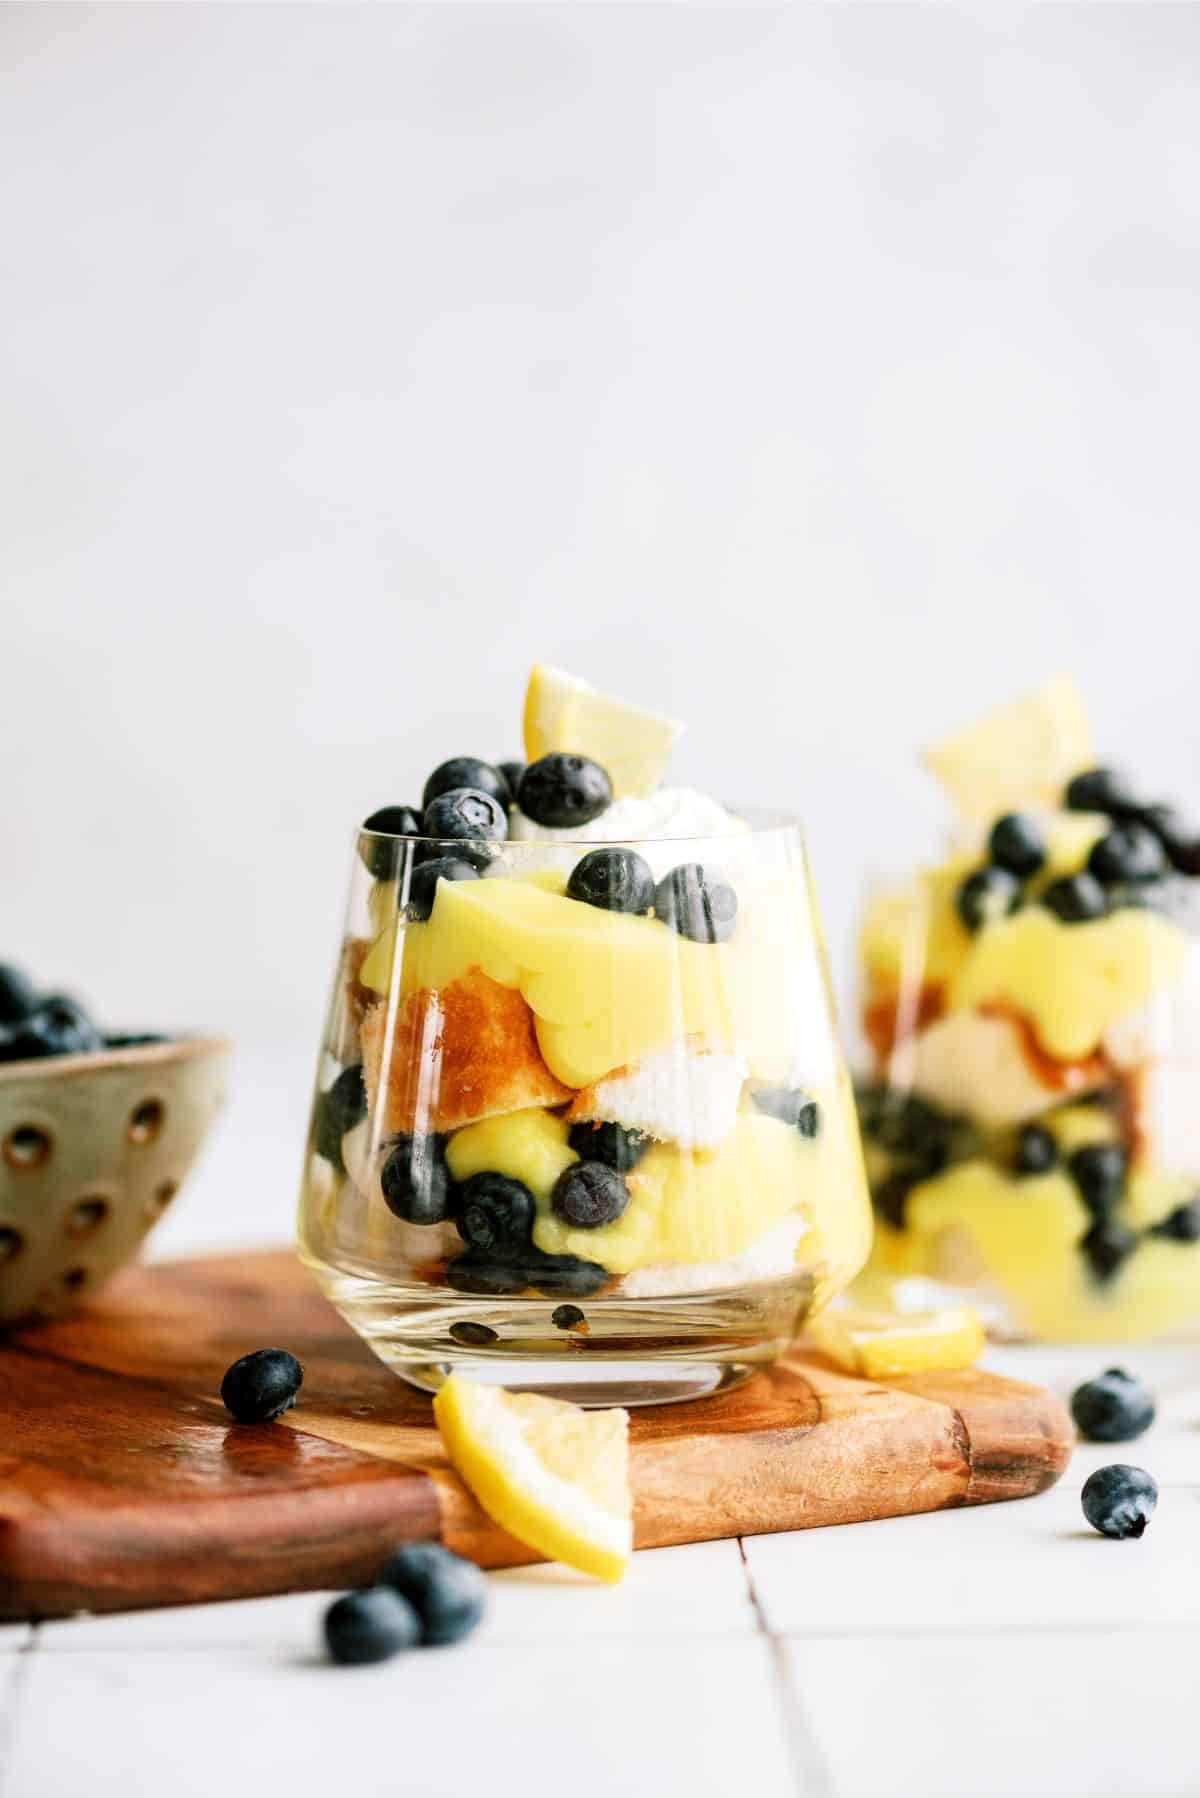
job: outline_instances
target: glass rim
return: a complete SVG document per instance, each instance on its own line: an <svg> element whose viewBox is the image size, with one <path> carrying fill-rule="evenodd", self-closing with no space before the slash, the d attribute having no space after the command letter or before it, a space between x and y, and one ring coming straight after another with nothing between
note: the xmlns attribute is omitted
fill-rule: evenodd
<svg viewBox="0 0 1200 1798"><path fill-rule="evenodd" d="M551 849L578 849L582 851L613 847L655 848L672 843L740 843L791 833L803 839L804 833L800 819L795 815L760 807L733 808L725 807L743 828L670 835L646 836L578 837L557 833L552 836L531 838L433 837L420 834L402 834L357 828L355 841L428 847L436 846L448 852L459 850L486 851L492 856L508 850L544 852Z"/></svg>

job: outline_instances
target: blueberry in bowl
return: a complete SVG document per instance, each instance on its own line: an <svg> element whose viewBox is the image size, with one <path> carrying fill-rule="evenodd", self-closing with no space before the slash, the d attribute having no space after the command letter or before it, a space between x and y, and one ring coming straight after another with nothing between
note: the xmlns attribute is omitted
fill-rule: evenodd
<svg viewBox="0 0 1200 1798"><path fill-rule="evenodd" d="M231 1047L226 1039L213 1036L168 1037L150 1032L105 1032L76 999L42 991L19 968L0 967L0 1228L0 1326L31 1316L61 1314L89 1298L121 1265L134 1258L149 1230L171 1205L223 1102Z"/></svg>

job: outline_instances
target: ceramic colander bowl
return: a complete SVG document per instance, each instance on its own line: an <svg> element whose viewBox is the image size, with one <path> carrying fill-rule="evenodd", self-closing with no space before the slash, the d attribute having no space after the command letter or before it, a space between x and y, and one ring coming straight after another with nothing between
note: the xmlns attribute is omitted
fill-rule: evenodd
<svg viewBox="0 0 1200 1798"><path fill-rule="evenodd" d="M0 1065L0 1326L35 1314L58 1315L80 1302L137 1252L144 1238L174 1199L224 1098L231 1045L224 1038L198 1037L99 1052Z"/></svg>

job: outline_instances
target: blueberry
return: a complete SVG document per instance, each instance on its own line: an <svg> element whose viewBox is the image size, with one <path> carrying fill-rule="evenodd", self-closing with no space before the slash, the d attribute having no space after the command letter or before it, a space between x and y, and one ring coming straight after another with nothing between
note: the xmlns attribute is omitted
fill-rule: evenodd
<svg viewBox="0 0 1200 1798"><path fill-rule="evenodd" d="M36 990L25 974L12 964L0 964L0 1026L18 1022L36 1009L38 1002Z"/></svg>
<svg viewBox="0 0 1200 1798"><path fill-rule="evenodd" d="M566 890L568 897L605 910L638 915L647 913L655 902L655 885L652 871L644 859L633 850L617 847L603 847L590 852L577 863L570 876Z"/></svg>
<svg viewBox="0 0 1200 1798"><path fill-rule="evenodd" d="M987 866L974 872L961 883L955 898L956 911L966 928L973 932L990 923L998 921L1016 911L1021 904L1021 886L1015 876L1004 868Z"/></svg>
<svg viewBox="0 0 1200 1798"><path fill-rule="evenodd" d="M674 868L657 886L655 892L655 909L657 917L690 941L709 943L725 941L731 936L735 927L738 905L736 893L719 872L697 863L687 863Z"/></svg>
<svg viewBox="0 0 1200 1798"><path fill-rule="evenodd" d="M1136 820L1155 832L1163 846L1171 865L1182 874L1189 876L1200 876L1200 829L1190 824L1172 807L1165 805L1154 805L1140 809Z"/></svg>
<svg viewBox="0 0 1200 1798"><path fill-rule="evenodd" d="M446 1164L444 1139L427 1134L418 1136L402 1135L388 1155L381 1170L380 1181L382 1193L389 1210L403 1221L418 1225L433 1225L443 1222L449 1207L452 1185Z"/></svg>
<svg viewBox="0 0 1200 1798"><path fill-rule="evenodd" d="M355 1064L342 1070L329 1089L318 1095L314 1109L314 1146L316 1153L340 1170L343 1166L341 1150L342 1137L360 1122L367 1112L367 1096L361 1064Z"/></svg>
<svg viewBox="0 0 1200 1798"><path fill-rule="evenodd" d="M524 761L510 760L501 762L497 765L508 786L510 795L509 804L515 804L520 782L527 765Z"/></svg>
<svg viewBox="0 0 1200 1798"><path fill-rule="evenodd" d="M11 1027L6 1036L0 1059L12 1061L97 1052L104 1047L104 1037L76 1002L64 996L53 996L39 1001L37 1008Z"/></svg>
<svg viewBox="0 0 1200 1798"><path fill-rule="evenodd" d="M1117 1442L1131 1440L1141 1435L1154 1422L1156 1411L1153 1396L1143 1382L1118 1368L1114 1368L1076 1388L1071 1397L1072 1416L1082 1436L1095 1442Z"/></svg>
<svg viewBox="0 0 1200 1798"><path fill-rule="evenodd" d="M555 752L544 756L527 767L521 779L518 791L518 801L521 811L536 823L548 828L568 828L591 823L605 812L612 803L613 794L610 776L599 764L586 757Z"/></svg>
<svg viewBox="0 0 1200 1798"><path fill-rule="evenodd" d="M530 1283L525 1271L524 1262L517 1263L474 1251L469 1251L447 1262L445 1273L446 1282L452 1289L473 1295L494 1296L515 1296L525 1291Z"/></svg>
<svg viewBox="0 0 1200 1798"><path fill-rule="evenodd" d="M872 1191L873 1204L880 1216L895 1230L905 1229L907 1204L910 1193L917 1182L910 1173L893 1172L876 1184Z"/></svg>
<svg viewBox="0 0 1200 1798"><path fill-rule="evenodd" d="M886 1087L860 1089L857 1097L864 1132L872 1141L894 1153L907 1153L917 1150L939 1123L941 1115L930 1103L917 1095Z"/></svg>
<svg viewBox="0 0 1200 1798"><path fill-rule="evenodd" d="M421 1623L412 1605L389 1585L380 1585L349 1593L338 1599L327 1610L324 1620L324 1634L330 1658L340 1665L362 1665L382 1662L405 1650L416 1646L421 1638Z"/></svg>
<svg viewBox="0 0 1200 1798"><path fill-rule="evenodd" d="M496 1296L515 1296L531 1288L549 1296L591 1296L609 1281L610 1276L602 1265L569 1255L546 1255L531 1248L514 1260L504 1260L473 1250L451 1261L446 1268L446 1281L453 1289L477 1295Z"/></svg>
<svg viewBox="0 0 1200 1798"><path fill-rule="evenodd" d="M504 1260L520 1254L531 1241L536 1208L532 1193L523 1183L495 1172L485 1170L470 1177L458 1190L455 1212L456 1227L463 1240L478 1254Z"/></svg>
<svg viewBox="0 0 1200 1798"><path fill-rule="evenodd" d="M530 1284L545 1296L567 1296L585 1297L593 1295L610 1280L611 1276L602 1265L573 1255L556 1255L542 1254L530 1268Z"/></svg>
<svg viewBox="0 0 1200 1798"><path fill-rule="evenodd" d="M425 836L439 841L466 840L501 841L507 836L508 823L505 807L488 793L470 788L456 788L437 796L425 811Z"/></svg>
<svg viewBox="0 0 1200 1798"><path fill-rule="evenodd" d="M303 1367L295 1355L278 1348L263 1348L236 1360L227 1370L222 1380L220 1391L222 1401L238 1423L249 1424L268 1422L294 1406L303 1378Z"/></svg>
<svg viewBox="0 0 1200 1798"><path fill-rule="evenodd" d="M1134 1232L1113 1221L1100 1221L1093 1225L1082 1239L1079 1246L1087 1259L1096 1278L1103 1282L1112 1278L1136 1248L1138 1239Z"/></svg>
<svg viewBox="0 0 1200 1798"><path fill-rule="evenodd" d="M812 1139L820 1133L820 1110L818 1104L802 1089L779 1084L757 1087L751 1094L755 1107L760 1113L797 1128L802 1136Z"/></svg>
<svg viewBox="0 0 1200 1798"><path fill-rule="evenodd" d="M1088 859L1088 869L1102 884L1109 885L1120 882L1139 883L1154 880L1164 872L1166 867L1166 853L1158 837L1150 830L1138 824L1123 824L1111 830L1094 844Z"/></svg>
<svg viewBox="0 0 1200 1798"><path fill-rule="evenodd" d="M1178 1206L1151 1228L1155 1236L1182 1243L1192 1243L1200 1241L1200 1195Z"/></svg>
<svg viewBox="0 0 1200 1798"><path fill-rule="evenodd" d="M450 881L473 880L480 878L480 873L474 863L453 855L442 855L422 863L413 869L409 884L407 904L407 914L411 921L427 921L432 913L438 882L443 879Z"/></svg>
<svg viewBox="0 0 1200 1798"><path fill-rule="evenodd" d="M405 805L394 805L380 808L368 816L361 827L362 833L377 833L380 838L406 838L419 837L422 833L422 820L419 811ZM400 847L392 841L376 841L364 834L359 841L359 857L374 879L387 880L396 874Z"/></svg>
<svg viewBox="0 0 1200 1798"><path fill-rule="evenodd" d="M628 1205L630 1196L623 1175L601 1161L580 1161L566 1168L555 1183L551 1199L553 1212L565 1222L577 1228L592 1229L612 1223L622 1215Z"/></svg>
<svg viewBox="0 0 1200 1798"><path fill-rule="evenodd" d="M485 1577L476 1565L433 1543L422 1543L402 1547L390 1556L379 1576L379 1583L394 1590L409 1604L419 1619L423 1644L444 1645L456 1642L472 1632L482 1619L486 1606L487 1589Z"/></svg>
<svg viewBox="0 0 1200 1798"><path fill-rule="evenodd" d="M1127 1169L1127 1157L1123 1148L1117 1143L1098 1142L1085 1145L1072 1153L1068 1160L1068 1169L1088 1210L1096 1218L1102 1220L1109 1216L1122 1196Z"/></svg>
<svg viewBox="0 0 1200 1798"><path fill-rule="evenodd" d="M1042 1126L1031 1124L1021 1128L1017 1136L1013 1159L1013 1171L1019 1177L1037 1176L1049 1171L1057 1164L1058 1150L1054 1136Z"/></svg>
<svg viewBox="0 0 1200 1798"><path fill-rule="evenodd" d="M1105 813L1115 817L1129 816L1138 809L1138 801L1130 786L1121 774L1110 768L1099 767L1078 774L1068 783L1064 795L1067 808L1074 811L1089 811Z"/></svg>
<svg viewBox="0 0 1200 1798"><path fill-rule="evenodd" d="M1105 1536L1118 1539L1141 1537L1154 1512L1158 1496L1158 1484L1144 1469L1126 1464L1111 1464L1097 1470L1089 1476L1082 1489L1081 1500L1084 1516L1092 1527Z"/></svg>
<svg viewBox="0 0 1200 1798"><path fill-rule="evenodd" d="M1053 882L1041 894L1041 903L1064 923L1084 923L1104 917L1107 907L1104 889L1090 872L1082 872Z"/></svg>
<svg viewBox="0 0 1200 1798"><path fill-rule="evenodd" d="M433 800L449 792L462 789L485 792L507 810L512 800L508 782L501 770L494 765L474 757L461 756L449 759L438 766L429 777L423 790L422 805L427 810Z"/></svg>
<svg viewBox="0 0 1200 1798"><path fill-rule="evenodd" d="M1041 831L1033 818L1017 813L1010 813L1001 817L994 825L989 838L989 858L992 864L1007 871L1020 879L1027 879L1038 873L1044 865L1046 858L1046 845Z"/></svg>
<svg viewBox="0 0 1200 1798"><path fill-rule="evenodd" d="M582 1324L586 1323L586 1315L582 1309L572 1304L563 1304L556 1307L551 1315L551 1321L555 1328L564 1331L576 1329Z"/></svg>
<svg viewBox="0 0 1200 1798"><path fill-rule="evenodd" d="M487 1325L469 1319L456 1321L450 1325L448 1332L451 1339L462 1347L480 1347L491 1346L499 1340L499 1332Z"/></svg>
<svg viewBox="0 0 1200 1798"><path fill-rule="evenodd" d="M615 1122L585 1122L574 1125L569 1132L568 1143L583 1160L599 1161L621 1173L628 1172L650 1148L651 1138L643 1132L625 1127Z"/></svg>

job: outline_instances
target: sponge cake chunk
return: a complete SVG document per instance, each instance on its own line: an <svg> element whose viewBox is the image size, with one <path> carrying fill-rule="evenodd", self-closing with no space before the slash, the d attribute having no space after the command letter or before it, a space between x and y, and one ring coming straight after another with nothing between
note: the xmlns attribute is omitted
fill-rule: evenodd
<svg viewBox="0 0 1200 1798"><path fill-rule="evenodd" d="M389 1034L388 1001L372 1004L364 1018L361 1031L364 1077L373 1115L382 1107L382 1119L373 1125L377 1132L448 1132L491 1116L531 1107L557 1107L573 1096L550 1072L539 1053L532 1014L519 993L474 969L443 988L414 991L399 1007Z"/></svg>

